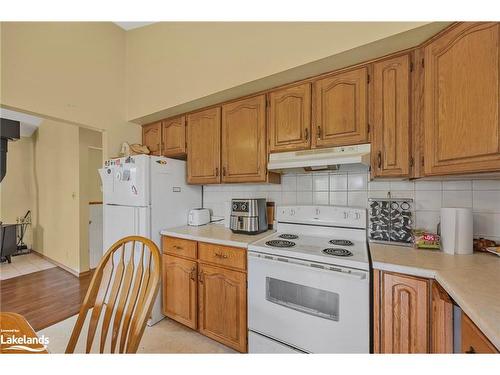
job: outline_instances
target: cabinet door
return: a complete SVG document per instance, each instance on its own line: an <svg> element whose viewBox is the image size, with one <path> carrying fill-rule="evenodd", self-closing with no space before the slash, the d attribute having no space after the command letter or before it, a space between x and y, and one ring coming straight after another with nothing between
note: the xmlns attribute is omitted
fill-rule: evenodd
<svg viewBox="0 0 500 375"><path fill-rule="evenodd" d="M246 274L242 272L232 271L217 267L200 264L199 273L199 329L201 333L237 350L241 352L246 352L247 348L247 307L246 284Z"/></svg>
<svg viewBox="0 0 500 375"><path fill-rule="evenodd" d="M373 118L372 149L372 177L404 177L409 175L410 131L410 112L409 108L410 92L410 59L408 55L404 55L375 63L373 67L373 80L371 101Z"/></svg>
<svg viewBox="0 0 500 375"><path fill-rule="evenodd" d="M469 354L494 354L499 353L495 347L481 331L462 310L461 323L461 352Z"/></svg>
<svg viewBox="0 0 500 375"><path fill-rule="evenodd" d="M367 108L367 91L368 69L365 67L333 75L313 83L313 129L315 133L312 139L312 147L328 147L366 143L368 139Z"/></svg>
<svg viewBox="0 0 500 375"><path fill-rule="evenodd" d="M197 262L163 254L163 266L162 270L163 274L163 306L164 314L169 317L191 328L196 329L197 323Z"/></svg>
<svg viewBox="0 0 500 375"><path fill-rule="evenodd" d="M161 122L145 125L142 128L142 143L148 147L151 155L155 155L157 156L161 155Z"/></svg>
<svg viewBox="0 0 500 375"><path fill-rule="evenodd" d="M222 182L262 182L266 181L267 162L266 143L266 103L264 94L259 96L223 105L222 110Z"/></svg>
<svg viewBox="0 0 500 375"><path fill-rule="evenodd" d="M302 150L310 148L311 123L311 85L308 83L269 93L269 123L268 127L269 147L269 152L290 151Z"/></svg>
<svg viewBox="0 0 500 375"><path fill-rule="evenodd" d="M446 292L437 282L432 281L432 302L431 351L433 353L453 353L453 303L450 296Z"/></svg>
<svg viewBox="0 0 500 375"><path fill-rule="evenodd" d="M500 170L499 78L499 23L462 23L453 28L425 47L424 129L425 133L425 175L441 175L492 171Z"/></svg>
<svg viewBox="0 0 500 375"><path fill-rule="evenodd" d="M428 327L429 321L428 312L429 308L428 281L420 278L388 273L383 273L382 287L381 312L381 353L428 353L429 349L428 345L429 339Z"/></svg>
<svg viewBox="0 0 500 375"><path fill-rule="evenodd" d="M162 121L162 154L167 157L175 157L184 156L186 152L186 139L185 132L186 134L185 123L185 116L175 118Z"/></svg>
<svg viewBox="0 0 500 375"><path fill-rule="evenodd" d="M221 127L220 107L217 107L187 115L187 128L188 148L187 153L188 175L188 183L201 184L220 183L220 125Z"/></svg>

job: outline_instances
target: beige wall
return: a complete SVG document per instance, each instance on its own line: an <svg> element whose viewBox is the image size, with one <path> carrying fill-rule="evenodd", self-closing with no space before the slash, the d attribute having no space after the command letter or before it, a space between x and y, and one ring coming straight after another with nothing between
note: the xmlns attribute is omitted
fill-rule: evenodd
<svg viewBox="0 0 500 375"><path fill-rule="evenodd" d="M78 272L80 268L80 250L79 184L79 128L73 125L47 120L40 125L34 136L35 142L34 152L36 200L37 204L36 225L34 229L34 249L52 259Z"/></svg>
<svg viewBox="0 0 500 375"><path fill-rule="evenodd" d="M140 127L126 122L125 95L125 31L110 22L1 22L0 27L0 78L0 104L5 107L38 114L47 117L106 131L105 138L105 155L113 156L117 154L123 141L138 142L141 136Z"/></svg>
<svg viewBox="0 0 500 375"><path fill-rule="evenodd" d="M132 120L255 80L358 47L426 24L421 22L341 22L311 23L307 22L283 23L274 22L266 23L217 22L211 23L184 23L163 22L128 31L126 39L127 55L127 99L128 119Z"/></svg>
<svg viewBox="0 0 500 375"><path fill-rule="evenodd" d="M0 185L0 221L8 223L16 223L17 218L25 215L28 210L32 210L32 219L35 219L35 198L33 160L34 141L32 137L24 137L15 142L9 142L8 146L7 161L7 173ZM24 241L30 248L33 243L32 228L28 226L28 230L25 235Z"/></svg>
<svg viewBox="0 0 500 375"><path fill-rule="evenodd" d="M89 177L89 171L91 164L95 160L90 160L89 155L89 146L96 147L101 147L102 143L102 137L100 132L93 131L88 129L80 128L79 133L79 207L80 227L79 232L80 236L79 255L79 271L82 272L89 270L89 244L88 237L89 233L88 229L89 225L89 203L91 196L96 194L95 190L99 188L94 186L98 183L97 178L97 169L91 180ZM99 167L103 164L101 160Z"/></svg>

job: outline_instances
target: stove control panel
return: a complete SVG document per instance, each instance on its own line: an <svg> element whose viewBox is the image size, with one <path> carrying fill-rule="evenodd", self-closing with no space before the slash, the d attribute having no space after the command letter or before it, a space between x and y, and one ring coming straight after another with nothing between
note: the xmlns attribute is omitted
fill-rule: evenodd
<svg viewBox="0 0 500 375"><path fill-rule="evenodd" d="M338 226L354 228L366 228L367 223L366 220L367 216L366 209L341 206L279 206L277 210L277 221L282 222L302 224L312 224L330 226Z"/></svg>

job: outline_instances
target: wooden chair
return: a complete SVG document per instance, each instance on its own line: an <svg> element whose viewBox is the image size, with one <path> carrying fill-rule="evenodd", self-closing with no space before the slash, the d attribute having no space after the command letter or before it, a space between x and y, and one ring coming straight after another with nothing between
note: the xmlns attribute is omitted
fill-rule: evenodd
<svg viewBox="0 0 500 375"><path fill-rule="evenodd" d="M93 308L89 324L86 342L86 354L91 351L96 331L101 319L101 313L104 313L101 326L99 350L103 354L109 332L111 337L110 352L115 354L119 338L118 353L136 353L159 289L160 271L160 251L154 242L143 237L135 236L128 236L118 241L106 252L96 268L80 310L78 318L66 349L66 353L73 353L79 338L89 310ZM109 331L113 317L112 330Z"/></svg>

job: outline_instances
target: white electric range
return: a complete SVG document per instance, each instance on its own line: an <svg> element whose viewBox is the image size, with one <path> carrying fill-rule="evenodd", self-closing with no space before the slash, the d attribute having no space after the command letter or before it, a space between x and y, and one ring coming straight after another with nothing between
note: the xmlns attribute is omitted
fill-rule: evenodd
<svg viewBox="0 0 500 375"><path fill-rule="evenodd" d="M312 353L370 353L370 264L366 233L367 218L365 209L335 206L279 206L277 210L277 232L248 246L248 303L249 353L307 352Z"/></svg>

